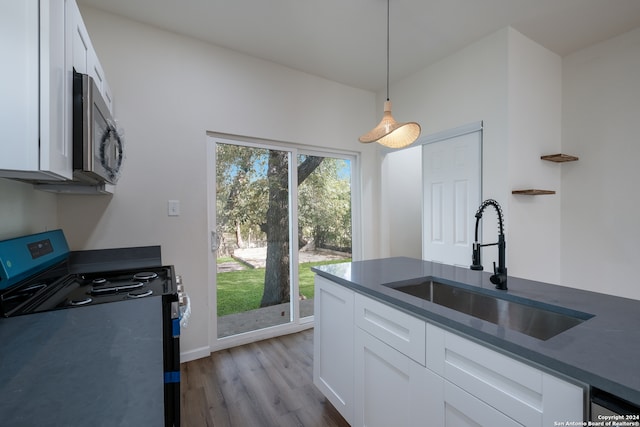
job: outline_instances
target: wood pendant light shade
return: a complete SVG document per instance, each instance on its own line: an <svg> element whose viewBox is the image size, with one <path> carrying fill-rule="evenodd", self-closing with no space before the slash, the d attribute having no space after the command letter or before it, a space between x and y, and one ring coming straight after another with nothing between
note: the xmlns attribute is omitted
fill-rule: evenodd
<svg viewBox="0 0 640 427"><path fill-rule="evenodd" d="M419 137L421 131L420 124L413 122L397 123L391 114L391 102L389 99L389 54L390 0L387 0L387 95L387 99L384 105L384 112L383 117L379 124L373 129L359 138L360 143L366 143L377 142L385 146L392 148L400 148L408 146L412 143Z"/></svg>
<svg viewBox="0 0 640 427"><path fill-rule="evenodd" d="M415 141L419 136L421 131L420 124L413 122L399 123L395 121L391 113L391 101L386 101L384 105L384 112L383 117L379 124L373 129L359 138L359 142L366 143L377 142L385 146L392 148L401 148L409 145Z"/></svg>

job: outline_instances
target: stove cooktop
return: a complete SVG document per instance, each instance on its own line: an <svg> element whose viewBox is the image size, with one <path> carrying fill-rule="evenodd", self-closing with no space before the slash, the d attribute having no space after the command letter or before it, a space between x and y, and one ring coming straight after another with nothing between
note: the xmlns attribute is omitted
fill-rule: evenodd
<svg viewBox="0 0 640 427"><path fill-rule="evenodd" d="M5 317L8 317L19 310L30 301L34 298L47 294L47 290L62 278L68 274L66 262L62 262L52 267L37 274L36 275L5 290L0 295L0 314Z"/></svg>
<svg viewBox="0 0 640 427"><path fill-rule="evenodd" d="M48 287L45 291L33 298L12 315L16 315L61 309L81 307L99 304L172 294L178 294L172 265L136 271L119 271L99 272L84 274L69 274L58 282Z"/></svg>
<svg viewBox="0 0 640 427"><path fill-rule="evenodd" d="M70 251L62 230L54 230L0 241L0 316L9 317L17 315L57 309L70 308L177 293L176 281L173 266L162 266L160 246L146 246L77 251Z"/></svg>

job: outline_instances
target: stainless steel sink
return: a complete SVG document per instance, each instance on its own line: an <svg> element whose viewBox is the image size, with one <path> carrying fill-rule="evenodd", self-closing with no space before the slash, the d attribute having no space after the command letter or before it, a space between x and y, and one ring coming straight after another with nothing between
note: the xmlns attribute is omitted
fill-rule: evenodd
<svg viewBox="0 0 640 427"><path fill-rule="evenodd" d="M444 283L441 278L427 277L413 282L392 283L384 285L396 290L422 299L525 334L542 340L546 340L587 320L594 315L543 303L512 296L506 298L496 295L496 291L469 290L465 285Z"/></svg>

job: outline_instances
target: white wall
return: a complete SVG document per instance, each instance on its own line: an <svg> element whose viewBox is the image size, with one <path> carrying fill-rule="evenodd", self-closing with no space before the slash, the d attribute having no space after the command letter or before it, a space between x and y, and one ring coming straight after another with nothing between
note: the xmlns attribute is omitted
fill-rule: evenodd
<svg viewBox="0 0 640 427"><path fill-rule="evenodd" d="M561 165L541 160L540 155L555 154L561 151L561 125L562 85L561 58L511 28L509 34L508 123L508 159L504 166L508 169L508 181L509 185L507 226L508 270L510 275L559 284L561 280L560 232L562 191L560 191ZM539 189L556 191L556 195L527 196L510 194L513 189Z"/></svg>
<svg viewBox="0 0 640 427"><path fill-rule="evenodd" d="M417 120L427 135L476 121L483 121L483 174L482 199L495 198L503 208L507 243L507 264L510 275L555 283L561 281L560 240L560 170L558 166L540 160L540 155L560 152L561 94L561 58L510 28L505 28L475 43L404 81L394 84L396 119L401 120ZM388 235L390 255L402 254L403 227L415 228L420 221L411 219L397 207L406 208L390 199L383 207L388 218L402 218L395 223L390 219L391 230ZM383 182L399 181L401 177L417 175L408 171L416 167L412 161L394 162L382 170ZM484 242L496 241L497 230L495 213L491 210L483 219ZM527 188L551 189L559 192L554 196L512 196L511 190ZM484 264L490 266L497 258L497 251L487 248L483 252ZM413 237L403 243L413 249ZM413 257L421 257L417 250Z"/></svg>
<svg viewBox="0 0 640 427"><path fill-rule="evenodd" d="M73 249L85 249L154 244L162 244L163 262L175 265L176 271L182 275L193 305L191 321L182 334L181 346L184 353L209 347L209 320L215 313L209 305L210 279L207 274L208 245L206 159L206 131L213 131L362 152L363 217L364 258L378 257L377 212L379 187L377 154L374 147L361 145L356 138L370 126L375 117L373 93L355 89L135 22L90 8L80 8L114 94L115 115L125 133L126 155L123 172L113 197L59 196L58 218ZM181 200L180 217L167 217L168 199Z"/></svg>
<svg viewBox="0 0 640 427"><path fill-rule="evenodd" d="M640 287L638 283L638 263L640 259L640 223L638 213L640 209L640 168L638 164L640 157L640 141L638 127L640 116L640 28L577 52L563 59L563 131L562 148L564 152L578 156L580 161L562 165L562 239L563 281L566 285L610 293L640 300Z"/></svg>
<svg viewBox="0 0 640 427"><path fill-rule="evenodd" d="M640 154L636 125L640 114L640 28L562 59L508 27L491 35L405 80L391 85L395 119L418 121L427 135L474 121L484 120L483 161L483 199L494 198L503 205L507 227L507 264L511 275L640 299L640 289L637 285L635 264L640 255L640 227L637 219L640 203L636 186L640 179L640 169L636 164ZM405 227L415 228L418 224L389 221L390 229L383 240L388 255L398 255L405 233L392 231ZM406 162L391 168L387 165L382 170L382 181L400 180L414 164ZM540 156L557 152L580 156L579 162L556 164L540 160ZM548 196L513 196L511 190L531 188L555 190L557 194ZM394 218L394 204L382 202L383 218ZM382 94L378 94L378 104L382 105ZM415 247L410 237L407 247Z"/></svg>
<svg viewBox="0 0 640 427"><path fill-rule="evenodd" d="M31 184L0 178L0 240L51 230L57 228L58 223L56 195L34 190Z"/></svg>
<svg viewBox="0 0 640 427"><path fill-rule="evenodd" d="M384 203L381 210L381 235L388 243L388 254L395 256L406 256L420 259L422 252L422 176L421 172L422 154L422 147L418 145L388 153L382 158L381 179L382 199Z"/></svg>

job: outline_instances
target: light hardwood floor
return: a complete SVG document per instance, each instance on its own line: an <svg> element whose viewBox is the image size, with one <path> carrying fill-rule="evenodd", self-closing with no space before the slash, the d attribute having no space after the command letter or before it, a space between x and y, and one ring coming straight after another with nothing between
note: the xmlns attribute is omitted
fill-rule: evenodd
<svg viewBox="0 0 640 427"><path fill-rule="evenodd" d="M278 427L297 426L314 427L349 426L329 402L325 399L312 382L313 358L313 328L299 333L271 339L217 352L208 357L185 363L181 367L181 426L186 427L222 426L237 427Z"/></svg>

